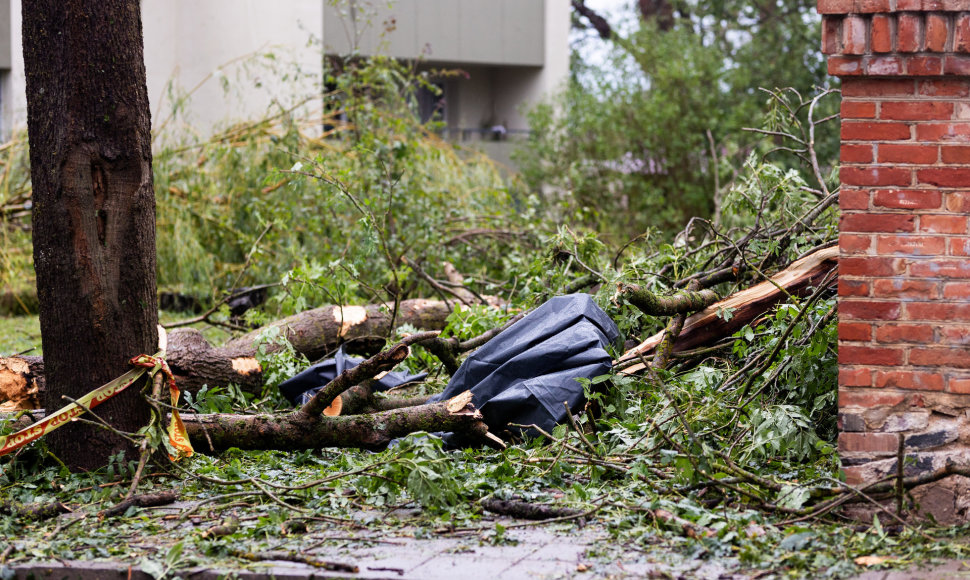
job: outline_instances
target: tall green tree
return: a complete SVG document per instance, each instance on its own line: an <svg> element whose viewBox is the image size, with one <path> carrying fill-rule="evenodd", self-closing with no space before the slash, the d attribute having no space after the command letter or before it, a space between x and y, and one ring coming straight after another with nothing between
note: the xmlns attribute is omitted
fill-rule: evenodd
<svg viewBox="0 0 970 580"><path fill-rule="evenodd" d="M631 3L627 20L620 22L590 8L584 0L572 0L575 26L593 31L600 45L593 52L605 53L604 63L592 64L583 61L584 52L575 52L572 81L554 100L532 111L532 139L518 156L530 185L550 191L591 226L623 236L636 235L649 226L676 231L690 215L711 216L716 189L731 177L728 160L740 160L754 148L757 137L743 134L742 128L761 126L767 97L759 88L793 87L806 96L825 81L824 64L818 53L818 22L813 3L805 0L777 0L751 3L732 0L641 0Z"/></svg>

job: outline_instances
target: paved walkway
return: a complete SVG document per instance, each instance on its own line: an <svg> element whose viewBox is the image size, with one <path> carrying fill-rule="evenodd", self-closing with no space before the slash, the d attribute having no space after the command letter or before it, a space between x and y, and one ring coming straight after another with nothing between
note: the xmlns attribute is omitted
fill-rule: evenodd
<svg viewBox="0 0 970 580"><path fill-rule="evenodd" d="M970 561L953 560L942 564L922 567L915 566L905 571L869 571L858 576L852 580L925 580L970 579Z"/></svg>
<svg viewBox="0 0 970 580"><path fill-rule="evenodd" d="M318 560L356 566L360 571L355 574L330 571L302 563L268 560L228 569L180 568L174 573L187 580L204 580L231 577L247 580L315 578L358 578L370 580L440 580L594 578L649 578L739 580L764 576L764 570L751 576L738 573L739 563L732 559L694 560L670 551L645 552L635 547L615 543L604 528L596 525L578 529L572 522L534 527L508 527L522 524L522 520L495 519L486 517L480 522L484 526L506 525L502 542L490 543L478 534L456 537L413 537L415 530L398 529L379 536L367 531L349 531L345 528L319 529L284 542L278 549L299 550L299 554ZM163 539L130 543L131 550L143 549L129 561L64 561L18 564L0 568L0 579L53 578L79 580L147 580L153 577L141 569L140 564L145 555L166 550ZM860 574L853 580L937 580L970 578L970 561L949 561L945 563L902 571L871 571ZM174 526L169 530L192 533L192 523L185 522ZM154 511L176 513L186 505L174 504Z"/></svg>
<svg viewBox="0 0 970 580"><path fill-rule="evenodd" d="M610 539L602 529L589 528L580 530L564 526L558 530L549 527L508 529L505 534L506 543L502 545L482 544L477 536L420 539L404 536L349 536L343 531L313 536L323 545L306 550L303 554L322 560L358 566L359 574L326 571L306 564L277 561L257 562L242 570L184 569L176 571L181 578L196 580L223 578L231 571L235 578L248 580L314 578L359 578L371 580L465 580L585 578L672 578L737 579L748 578L725 571L725 562L687 560L672 554L662 560L634 550L611 549ZM17 579L46 578L81 580L147 580L152 577L139 569L137 559L132 561L78 562L70 561L18 564L11 567ZM589 554L593 546L607 548L597 554Z"/></svg>

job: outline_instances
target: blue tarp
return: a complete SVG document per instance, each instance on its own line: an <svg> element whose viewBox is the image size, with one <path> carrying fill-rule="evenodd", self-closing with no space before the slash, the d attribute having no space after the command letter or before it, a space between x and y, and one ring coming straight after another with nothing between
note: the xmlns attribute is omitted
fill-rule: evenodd
<svg viewBox="0 0 970 580"><path fill-rule="evenodd" d="M341 347L337 352L334 358L325 360L312 366L280 384L279 388L282 394L295 405L301 406L307 403L320 389L346 370L355 367L364 359L346 355ZM427 373L412 375L401 372L390 372L375 382L373 391L384 391L406 383L420 381L427 377Z"/></svg>
<svg viewBox="0 0 970 580"><path fill-rule="evenodd" d="M548 431L566 419L566 402L572 413L580 410L585 401L582 385L576 379L589 379L610 372L612 360L606 348L620 336L615 324L585 293L552 298L470 355L459 368L443 392L431 398L429 402L443 401L468 390L472 392L474 405L480 410L490 431L499 433L509 428L509 424L534 425ZM319 389L346 369L356 366L363 359L346 356L341 349L336 356L311 367L280 385L281 392L296 405L305 404ZM394 372L383 376L375 390L385 390L412 381L422 380L425 376ZM466 443L448 434L442 434L449 446L455 447Z"/></svg>
<svg viewBox="0 0 970 580"><path fill-rule="evenodd" d="M472 354L466 359L442 393L431 398L431 402L445 400L468 390L473 393L473 404L481 411L490 431L501 432L511 423L526 425L534 424L548 431L566 419L565 401L574 413L584 404L584 392L578 378L592 378L610 372L612 360L606 348L620 336L615 324L585 293L552 298Z"/></svg>

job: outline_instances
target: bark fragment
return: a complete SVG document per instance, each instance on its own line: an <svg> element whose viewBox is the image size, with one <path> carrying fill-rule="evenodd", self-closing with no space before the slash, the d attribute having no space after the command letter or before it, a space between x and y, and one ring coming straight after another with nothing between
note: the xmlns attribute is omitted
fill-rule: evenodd
<svg viewBox="0 0 970 580"><path fill-rule="evenodd" d="M135 495L99 513L99 517L106 518L113 517L125 513L129 507L151 507L170 504L176 501L178 497L176 491L163 491L155 493Z"/></svg>

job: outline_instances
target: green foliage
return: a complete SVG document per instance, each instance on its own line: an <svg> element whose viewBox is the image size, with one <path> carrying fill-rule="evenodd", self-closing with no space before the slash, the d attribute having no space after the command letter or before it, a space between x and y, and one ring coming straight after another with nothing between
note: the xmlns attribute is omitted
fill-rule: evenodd
<svg viewBox="0 0 970 580"><path fill-rule="evenodd" d="M744 59L763 59L727 33L743 29L769 47L770 29L715 18L661 32L648 23L617 45L614 77L586 79L563 95L560 108L540 107L526 177L558 191L545 201L618 233L652 227L624 248L577 227L549 225L543 205L525 195L487 160L458 151L434 136L435 125L417 122L412 91L430 79L388 59L353 60L331 71L323 116L308 117L300 107L282 109L263 121L229 128L209 141L160 139L155 171L159 205L159 280L172 290L217 295L230 286L281 281L268 312L247 314L250 323L326 303L395 300L433 293L416 268L434 273L450 259L474 289L507 297L508 307L455 309L443 334L464 340L501 325L510 317L570 288L597 285L595 299L619 325L623 338L639 342L668 323L635 310L616 294L617 282L634 282L654 292L672 292L687 277L725 267L738 269L738 279L715 287L723 295L759 281L802 254L835 238L830 176L802 150L794 161L765 156L785 135L802 140L816 123L798 92L775 91L764 124L774 143L743 142L734 131L755 116L748 106L767 95L738 89L753 81L734 68ZM820 519L805 529L785 521L811 507L819 489L839 479L834 453L836 388L834 297L825 291L792 298L708 350L676 354L670 366L645 375L610 373L583 384L592 406L576 420L582 432L562 424L545 440L526 441L501 452L485 450L444 451L438 437L415 433L379 454L354 451L226 452L220 457L195 456L182 465L197 477L143 480L142 491L174 487L191 506L179 514L198 523L236 522L226 536L212 537L183 523L171 526L135 508L108 527L92 516L72 527L0 514L0 534L18 539L13 559L126 557L156 576L174 575L194 563L230 570L233 549L306 548L317 539L288 533L295 520L323 535L337 525L376 534L427 536L461 528L487 543L515 542L512 527L481 520L480 498L493 497L572 507L593 517L616 541L597 547L608 562L629 546L662 558L721 559L730 569L790 576L845 576L856 571L852 558L875 553L965 555L961 542L931 541L911 529L891 537L876 520L870 530L858 531ZM131 459L118 455L99 473L74 475L50 462L40 445L0 462L3 498L23 502L72 501L86 517L119 500L135 468ZM274 386L306 365L275 327L261 335L258 356L267 378L268 391L256 397L235 387L204 389L186 402L198 412L268 411L282 405ZM415 347L411 370L434 370L435 358ZM704 8L727 15L751 10L726 4ZM696 213L712 219L692 219L676 237L671 230ZM624 171L624 163L645 162L650 171ZM133 537L152 537L152 547L131 546ZM745 160L729 180L734 154ZM308 118L327 135L306 130Z"/></svg>
<svg viewBox="0 0 970 580"><path fill-rule="evenodd" d="M690 31L675 31L663 34L664 41L656 42L656 30L644 30L627 45L613 50L608 66L617 71L616 76L590 75L586 82L574 82L553 102L541 105L530 115L531 137L517 157L527 182L534 187L553 188L553 199L561 200L564 215L576 211L583 221L604 232L636 234L651 226L670 229L683 222L688 215L710 215L715 180L711 163L705 160L708 128L722 136L724 103L718 102L719 93L709 89L720 82L721 66L718 53L703 45Z"/></svg>
<svg viewBox="0 0 970 580"><path fill-rule="evenodd" d="M807 95L828 81L818 53L819 20L812 2L794 0L760 5L719 0L690 0L674 4L677 16L669 27L659 25L655 19L629 19L614 27L614 37L605 42L596 41L597 51L607 53L603 63L588 64L575 57L571 82L556 97L530 111L531 138L517 154L526 181L532 188L548 192L549 201L561 206L564 218L586 224L618 241L632 237L656 227L670 235L692 216L708 217L716 213L717 197L748 154L756 148L766 149L757 136L743 133L742 128L762 126L765 102L773 100L758 88L792 87L794 94ZM838 140L830 137L816 141L822 159L833 159Z"/></svg>
<svg viewBox="0 0 970 580"><path fill-rule="evenodd" d="M28 151L25 134L15 134L8 143L0 145L0 209L0 252L0 313L21 315L37 311L34 293L29 219L32 208Z"/></svg>
<svg viewBox="0 0 970 580"><path fill-rule="evenodd" d="M227 287L284 280L286 293L278 297L279 314L296 311L325 302L356 302L400 298L427 291L402 262L403 258L437 269L448 259L482 287L487 276L502 272L502 255L508 256L510 244L486 235L470 244L459 241L467 231L487 230L499 222L505 228L528 230L535 202L516 193L514 182L507 182L489 159L454 148L435 135L436 124L421 124L414 109L414 92L447 72L419 73L391 59L375 58L350 61L329 71L322 115L303 108L273 112L265 120L229 128L209 140L186 143L165 139L155 156L160 286L189 293L216 294ZM325 127L322 135L308 127Z"/></svg>
<svg viewBox="0 0 970 580"><path fill-rule="evenodd" d="M278 392L277 388L280 383L300 372L309 365L309 361L302 354L298 353L283 333L284 329L277 325L266 326L261 330L255 341L256 349L256 357L262 368L264 380L264 394Z"/></svg>
<svg viewBox="0 0 970 580"><path fill-rule="evenodd" d="M426 433L414 433L402 439L389 452L390 460L380 472L380 478L372 478L367 489L372 493L371 502L377 505L393 504L400 500L401 494L406 491L407 496L427 508L443 509L455 506L462 500L465 493L454 472L450 467L451 459L442 449L442 442L440 438Z"/></svg>

